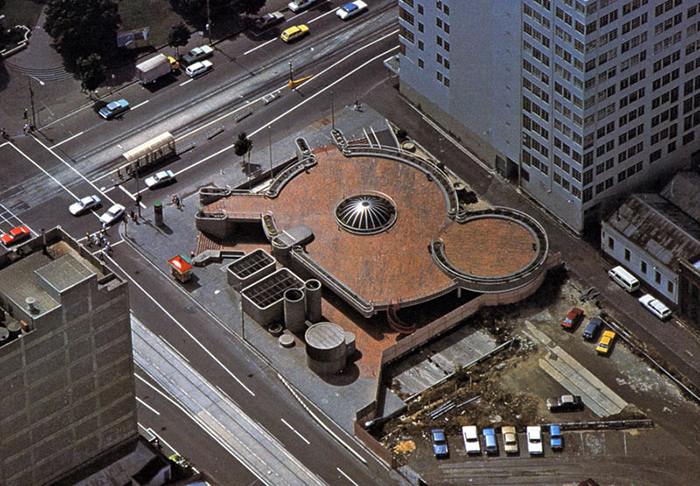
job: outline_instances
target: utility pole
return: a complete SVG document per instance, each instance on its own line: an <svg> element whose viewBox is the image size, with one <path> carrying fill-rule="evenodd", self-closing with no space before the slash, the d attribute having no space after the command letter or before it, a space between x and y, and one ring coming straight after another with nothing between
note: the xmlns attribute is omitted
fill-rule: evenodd
<svg viewBox="0 0 700 486"><path fill-rule="evenodd" d="M293 74L293 69L292 62L290 59L289 64L289 72L290 80L289 82L290 88L293 88L294 79Z"/></svg>

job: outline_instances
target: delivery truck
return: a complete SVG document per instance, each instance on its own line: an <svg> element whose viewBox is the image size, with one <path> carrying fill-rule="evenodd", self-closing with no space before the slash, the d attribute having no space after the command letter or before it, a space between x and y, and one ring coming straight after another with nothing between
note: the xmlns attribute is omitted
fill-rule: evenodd
<svg viewBox="0 0 700 486"><path fill-rule="evenodd" d="M178 61L171 57L165 55L161 53L138 64L136 67L137 77L143 85L153 82L159 78L172 72L180 68Z"/></svg>

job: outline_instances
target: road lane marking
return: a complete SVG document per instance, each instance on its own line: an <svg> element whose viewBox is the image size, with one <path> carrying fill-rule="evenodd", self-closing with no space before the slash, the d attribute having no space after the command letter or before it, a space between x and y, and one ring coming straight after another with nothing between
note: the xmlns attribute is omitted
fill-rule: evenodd
<svg viewBox="0 0 700 486"><path fill-rule="evenodd" d="M159 338L164 341L165 344L175 353L182 359L188 363L190 363L189 359L188 359L168 341L162 335L158 335Z"/></svg>
<svg viewBox="0 0 700 486"><path fill-rule="evenodd" d="M359 486L358 483L357 483L353 480L343 471L339 468L337 467L336 469L349 481L354 485L357 486Z"/></svg>
<svg viewBox="0 0 700 486"><path fill-rule="evenodd" d="M253 136L269 126L273 123L281 119L294 111L343 80L378 59L399 48L396 46L369 60L361 65L309 97L294 107L249 134L249 138ZM382 41L389 37L398 33L398 29L383 37L372 42L352 53L313 76L316 78L365 49L370 47L374 44ZM186 167L175 174L178 175L195 168L199 165L233 148L234 143L214 153L209 155L201 160ZM262 99L262 97L228 114L222 116L203 126L175 140L178 141L199 131L229 116L237 111L244 110ZM279 90L287 88L286 84L279 88Z"/></svg>
<svg viewBox="0 0 700 486"><path fill-rule="evenodd" d="M86 132L82 131L78 133L56 144L50 147L53 149L67 142L76 138Z"/></svg>
<svg viewBox="0 0 700 486"><path fill-rule="evenodd" d="M332 14L336 12L340 7L336 7L336 8L313 19L307 22L309 24L310 24L330 14Z"/></svg>
<svg viewBox="0 0 700 486"><path fill-rule="evenodd" d="M125 189L123 185L119 184L121 185L116 186L121 190L130 198L135 201L136 199L136 197L130 193L127 189Z"/></svg>
<svg viewBox="0 0 700 486"><path fill-rule="evenodd" d="M279 419L291 430L298 436L308 445L310 445L310 442L300 433L294 428L283 418Z"/></svg>
<svg viewBox="0 0 700 486"><path fill-rule="evenodd" d="M247 55L253 52L258 49L263 47L277 40L279 38L277 37L274 38L269 40L263 43L254 48L251 49L243 53L243 56Z"/></svg>
<svg viewBox="0 0 700 486"><path fill-rule="evenodd" d="M255 393L251 390L234 374L210 351L188 330L166 309L116 262L111 256L107 255L112 265L116 267L142 292L167 316L194 342L220 366L225 371L238 382L240 386L246 390L251 395L255 398Z"/></svg>
<svg viewBox="0 0 700 486"><path fill-rule="evenodd" d="M137 396L135 397L137 401L150 410L157 415L160 415L160 413L152 407L146 403Z"/></svg>
<svg viewBox="0 0 700 486"><path fill-rule="evenodd" d="M67 167L80 177L83 180L106 198L112 205L117 204L112 199L81 173L68 163L53 150L33 135L32 134L31 138L49 152ZM81 199L74 194L69 189L59 182L52 176L17 148L12 145L14 148L41 170L55 181L67 192L77 200Z"/></svg>
<svg viewBox="0 0 700 486"><path fill-rule="evenodd" d="M150 102L150 98L149 100L146 100L139 104L131 108L131 110L134 110Z"/></svg>
<svg viewBox="0 0 700 486"><path fill-rule="evenodd" d="M190 78L190 79L184 82L179 85L181 87L186 85L194 80L194 78Z"/></svg>

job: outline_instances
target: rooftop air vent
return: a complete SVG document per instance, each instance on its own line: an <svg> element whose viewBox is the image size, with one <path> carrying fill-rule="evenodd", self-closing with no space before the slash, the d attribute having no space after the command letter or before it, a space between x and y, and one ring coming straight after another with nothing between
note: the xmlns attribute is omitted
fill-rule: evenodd
<svg viewBox="0 0 700 486"><path fill-rule="evenodd" d="M28 297L24 300L27 305L27 310L32 314L38 313L39 311L38 307L36 305L36 299L32 297Z"/></svg>

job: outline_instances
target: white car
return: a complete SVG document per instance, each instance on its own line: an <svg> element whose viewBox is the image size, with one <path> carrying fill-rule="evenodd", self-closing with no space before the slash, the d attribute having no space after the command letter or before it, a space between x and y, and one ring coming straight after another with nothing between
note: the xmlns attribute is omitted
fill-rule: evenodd
<svg viewBox="0 0 700 486"><path fill-rule="evenodd" d="M355 16L360 14L368 8L367 4L361 0L357 0L340 7L336 12L338 17L343 20L347 20Z"/></svg>
<svg viewBox="0 0 700 486"><path fill-rule="evenodd" d="M125 210L125 207L119 204L114 204L112 207L100 217L100 221L108 225L118 222L123 215Z"/></svg>
<svg viewBox="0 0 700 486"><path fill-rule="evenodd" d="M660 301L649 294L646 294L640 298L639 297L639 302L652 313L661 320L665 320L671 317L672 313L671 310Z"/></svg>
<svg viewBox="0 0 700 486"><path fill-rule="evenodd" d="M316 3L318 3L318 0L296 0L288 4L290 10L295 13L300 12L310 7Z"/></svg>
<svg viewBox="0 0 700 486"><path fill-rule="evenodd" d="M541 426L528 426L527 430L528 452L532 455L543 455L543 448Z"/></svg>
<svg viewBox="0 0 700 486"><path fill-rule="evenodd" d="M149 189L154 189L167 184L174 182L175 178L174 173L170 170L166 170L158 172L152 176L146 178L144 182Z"/></svg>
<svg viewBox="0 0 700 486"><path fill-rule="evenodd" d="M477 428L476 426L462 426L462 433L465 445L465 449L468 454L479 454L481 453L479 440Z"/></svg>
<svg viewBox="0 0 700 486"><path fill-rule="evenodd" d="M200 61L213 55L214 51L213 47L206 45L196 47L191 50L182 57L182 61L186 64L191 64Z"/></svg>
<svg viewBox="0 0 700 486"><path fill-rule="evenodd" d="M83 198L77 201L69 206L69 211L73 216L78 216L87 212L100 206L101 202L100 198L96 195L92 195Z"/></svg>
<svg viewBox="0 0 700 486"><path fill-rule="evenodd" d="M193 78L202 74L203 74L213 68L213 63L207 59L203 61L194 63L188 66L185 70L186 74Z"/></svg>

